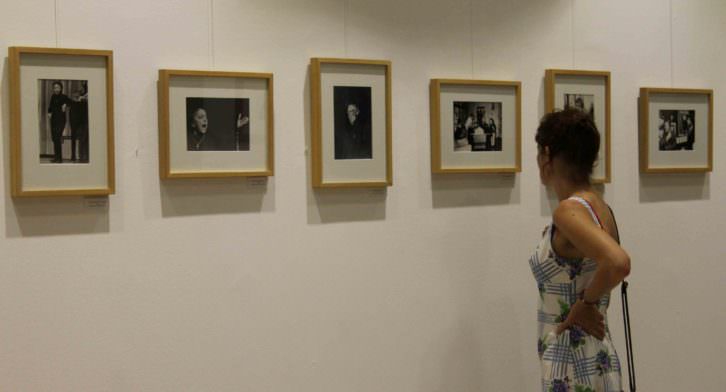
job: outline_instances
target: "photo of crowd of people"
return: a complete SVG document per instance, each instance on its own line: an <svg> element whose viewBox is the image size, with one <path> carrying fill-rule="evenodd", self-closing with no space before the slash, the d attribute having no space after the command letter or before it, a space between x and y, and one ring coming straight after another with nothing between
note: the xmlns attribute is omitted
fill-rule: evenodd
<svg viewBox="0 0 726 392"><path fill-rule="evenodd" d="M454 151L458 152L477 151L502 151L502 102L454 102L453 107L453 125Z"/></svg>
<svg viewBox="0 0 726 392"><path fill-rule="evenodd" d="M39 79L39 86L39 131L40 163L89 163L89 131L88 108L88 80L57 80ZM65 141L70 141L70 151L64 151L63 145Z"/></svg>
<svg viewBox="0 0 726 392"><path fill-rule="evenodd" d="M659 115L658 138L660 151L683 150L693 150L695 139L695 110L660 110Z"/></svg>

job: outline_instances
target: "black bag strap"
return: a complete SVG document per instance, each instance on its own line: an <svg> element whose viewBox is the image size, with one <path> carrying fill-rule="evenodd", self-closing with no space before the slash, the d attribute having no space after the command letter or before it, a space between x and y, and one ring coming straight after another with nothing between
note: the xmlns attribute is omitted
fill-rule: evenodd
<svg viewBox="0 0 726 392"><path fill-rule="evenodd" d="M635 392L636 390L635 372L633 355L631 330L629 316L629 310L627 293L628 283L627 281L623 281L621 285L621 292L623 312L624 327L626 344L628 373L628 378L631 392Z"/></svg>
<svg viewBox="0 0 726 392"><path fill-rule="evenodd" d="M625 338L628 373L628 379L630 390L630 392L636 392L636 384L634 364L632 344L632 339L629 314L629 308L627 290L629 285L627 281L623 281L621 285L621 294L623 315ZM620 238L617 223L612 209L608 206L615 225L616 234L618 243L620 243Z"/></svg>

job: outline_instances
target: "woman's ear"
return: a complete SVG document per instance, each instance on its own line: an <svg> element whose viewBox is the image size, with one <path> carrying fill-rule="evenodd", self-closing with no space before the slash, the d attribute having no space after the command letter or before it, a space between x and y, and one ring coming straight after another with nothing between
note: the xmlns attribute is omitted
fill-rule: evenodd
<svg viewBox="0 0 726 392"><path fill-rule="evenodd" d="M543 156L547 159L548 163L551 159L550 158L550 151L549 146L545 146L543 149Z"/></svg>
<svg viewBox="0 0 726 392"><path fill-rule="evenodd" d="M538 153L538 159L540 159L540 163L543 165L552 163L551 161L550 154L550 150L548 146L543 146L545 147L540 147Z"/></svg>
<svg viewBox="0 0 726 392"><path fill-rule="evenodd" d="M557 170L559 170L560 159L556 159L551 156L551 150L547 145L544 149L545 162L544 163L545 169L549 177L552 177L553 173Z"/></svg>

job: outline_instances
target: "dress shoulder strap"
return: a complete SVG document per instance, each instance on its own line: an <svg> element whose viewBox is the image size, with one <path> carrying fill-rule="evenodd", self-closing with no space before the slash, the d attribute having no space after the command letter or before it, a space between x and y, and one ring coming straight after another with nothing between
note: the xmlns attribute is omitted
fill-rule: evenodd
<svg viewBox="0 0 726 392"><path fill-rule="evenodd" d="M602 222L592 206L587 200L581 197L577 196L572 196L567 199L576 201L585 207L588 211L595 222L596 223L597 223L599 227L603 228Z"/></svg>

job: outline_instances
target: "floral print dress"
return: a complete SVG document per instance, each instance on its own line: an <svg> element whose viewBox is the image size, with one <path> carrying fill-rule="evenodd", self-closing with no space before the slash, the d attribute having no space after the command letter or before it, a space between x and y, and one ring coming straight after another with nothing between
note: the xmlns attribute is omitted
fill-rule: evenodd
<svg viewBox="0 0 726 392"><path fill-rule="evenodd" d="M542 239L529 261L530 266L538 286L540 297L538 311L538 351L542 373L542 392L622 392L619 360L611 339L607 322L607 310L610 298L609 294L601 298L598 306L605 319L606 334L602 341L586 333L575 325L559 335L556 334L557 325L567 318L570 308L577 300L580 293L590 284L596 269L596 263L589 258L569 259L558 256L553 250L552 241L555 230L554 224L550 224L544 231ZM602 228L602 224L592 208L586 200L578 197L570 197L586 207L597 224Z"/></svg>

